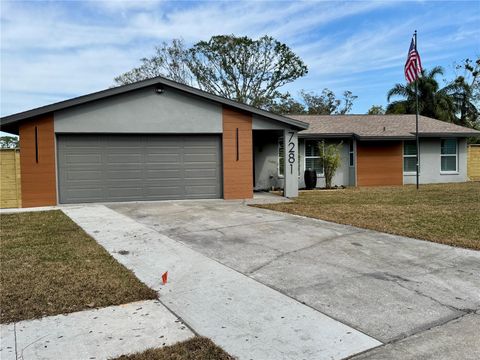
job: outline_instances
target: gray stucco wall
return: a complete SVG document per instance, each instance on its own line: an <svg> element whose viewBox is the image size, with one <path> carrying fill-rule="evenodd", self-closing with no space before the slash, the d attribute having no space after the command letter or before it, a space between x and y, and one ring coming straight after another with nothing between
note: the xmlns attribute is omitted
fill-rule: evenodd
<svg viewBox="0 0 480 360"><path fill-rule="evenodd" d="M283 130L283 129L288 127L287 125L261 116L253 115L252 128L254 130Z"/></svg>
<svg viewBox="0 0 480 360"><path fill-rule="evenodd" d="M420 183L426 184L431 183L463 182L468 180L467 173L467 144L466 139L458 139L458 173L454 174L441 174L441 139L436 138L434 139L421 139L420 146ZM407 175L404 174L404 184L416 184L416 179L415 174Z"/></svg>
<svg viewBox="0 0 480 360"><path fill-rule="evenodd" d="M276 133L272 132L257 132L254 136L255 177L255 190L262 190L269 189L273 186L276 188L283 188L283 177L278 175L278 137L281 136L281 132ZM349 167L349 149L348 140L344 139L341 154L341 165L334 176L333 185L339 185L349 186L352 180L350 173L354 171L355 167ZM305 187L304 181L305 161L305 144L304 139L299 139L300 169L299 184L299 188ZM323 176L318 176L317 181L317 187L325 187L325 180Z"/></svg>
<svg viewBox="0 0 480 360"><path fill-rule="evenodd" d="M151 87L112 97L68 109L55 112L54 117L54 127L56 133L222 133L222 105L195 97L167 87L162 94L156 94L155 87Z"/></svg>

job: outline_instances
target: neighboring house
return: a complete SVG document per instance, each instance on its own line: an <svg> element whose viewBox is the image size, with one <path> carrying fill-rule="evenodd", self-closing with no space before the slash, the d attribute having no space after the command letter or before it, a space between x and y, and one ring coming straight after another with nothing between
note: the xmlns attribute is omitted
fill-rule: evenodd
<svg viewBox="0 0 480 360"><path fill-rule="evenodd" d="M136 83L109 89L1 118L1 130L20 135L22 206L27 207L69 203L214 198L235 199L252 198L254 189L282 187L286 197L295 197L302 186L305 166L317 169L321 178L322 168L317 156L317 140L343 141L342 165L333 182L339 185L397 185L413 182L415 178L403 172L404 163L408 173L412 168L412 123L413 116L331 116L281 116L201 91L191 87L159 77ZM480 134L472 130L422 117L421 174L422 182L466 181L466 137Z"/></svg>
<svg viewBox="0 0 480 360"><path fill-rule="evenodd" d="M341 152L341 165L334 176L333 185L354 186L372 186L412 184L416 183L416 160L415 115L294 115L289 117L311 124L308 129L299 132L299 173L303 174L305 169L315 169L318 177L317 186L324 187L323 165L318 158L318 147L321 142L329 143L342 143ZM420 115L419 120L420 150L420 183L439 183L467 181L467 137L480 136L478 131L426 117ZM283 158L283 142L273 137L262 141L257 141L255 151L256 189L265 189L273 187L283 187L283 168L281 159ZM299 188L304 187L303 175L299 177Z"/></svg>

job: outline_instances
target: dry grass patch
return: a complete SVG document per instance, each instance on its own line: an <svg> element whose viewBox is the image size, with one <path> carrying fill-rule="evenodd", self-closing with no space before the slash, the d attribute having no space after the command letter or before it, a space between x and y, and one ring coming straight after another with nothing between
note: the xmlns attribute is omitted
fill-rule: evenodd
<svg viewBox="0 0 480 360"><path fill-rule="evenodd" d="M144 352L131 355L126 355L118 357L114 360L234 360L234 358L217 346L209 339L202 337L196 337L189 340L159 349L150 349Z"/></svg>
<svg viewBox="0 0 480 360"><path fill-rule="evenodd" d="M444 244L480 250L480 183L476 182L449 184L421 185L418 192L414 186L365 188L354 188L342 190L327 191L317 190L301 192L299 197L294 202L265 205L259 205L259 207L341 223L400 235L422 239Z"/></svg>
<svg viewBox="0 0 480 360"><path fill-rule="evenodd" d="M0 220L0 235L1 239L0 254L0 323L11 322L56 314L73 312L94 307L100 307L156 298L156 292L142 283L128 270L120 264L69 218L60 211L47 211L2 215Z"/></svg>

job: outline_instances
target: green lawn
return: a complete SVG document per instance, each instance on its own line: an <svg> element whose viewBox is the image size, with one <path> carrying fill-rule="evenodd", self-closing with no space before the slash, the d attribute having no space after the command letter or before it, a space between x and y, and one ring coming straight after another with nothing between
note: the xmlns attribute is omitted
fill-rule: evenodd
<svg viewBox="0 0 480 360"><path fill-rule="evenodd" d="M131 355L121 356L113 360L234 360L234 358L229 355L207 338L199 337L195 337L195 338L166 347L157 349L150 349L144 352Z"/></svg>
<svg viewBox="0 0 480 360"><path fill-rule="evenodd" d="M0 322L5 323L51 315L73 312L94 307L100 307L156 298L156 292L139 281L131 272L121 265L70 219L60 211L47 211L2 215L0 219L0 309Z"/></svg>
<svg viewBox="0 0 480 360"><path fill-rule="evenodd" d="M468 183L428 185L421 185L417 192L415 186L362 188L350 188L342 190L323 190L301 191L299 196L294 202L266 205L259 205L259 207L351 225L455 246L480 250L480 182L470 182Z"/></svg>

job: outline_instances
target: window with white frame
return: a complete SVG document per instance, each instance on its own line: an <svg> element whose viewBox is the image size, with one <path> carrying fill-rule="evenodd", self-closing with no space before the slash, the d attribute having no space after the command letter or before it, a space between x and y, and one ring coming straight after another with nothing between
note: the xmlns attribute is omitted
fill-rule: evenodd
<svg viewBox="0 0 480 360"><path fill-rule="evenodd" d="M458 172L458 152L457 139L441 139L441 172Z"/></svg>
<svg viewBox="0 0 480 360"><path fill-rule="evenodd" d="M353 140L350 140L349 145L349 166L352 167L354 166L354 144Z"/></svg>
<svg viewBox="0 0 480 360"><path fill-rule="evenodd" d="M416 166L417 150L416 141L404 141L403 152L403 169L404 173L416 173Z"/></svg>
<svg viewBox="0 0 480 360"><path fill-rule="evenodd" d="M278 140L278 175L280 176L284 176L284 170L285 166L284 159L285 154L284 149L284 144L283 137L279 137ZM300 175L300 153L298 150L298 167L299 177Z"/></svg>
<svg viewBox="0 0 480 360"><path fill-rule="evenodd" d="M305 140L305 170L315 170L317 173L317 175L323 175L324 171L322 162L320 159L320 154L319 149L320 141L316 140Z"/></svg>

